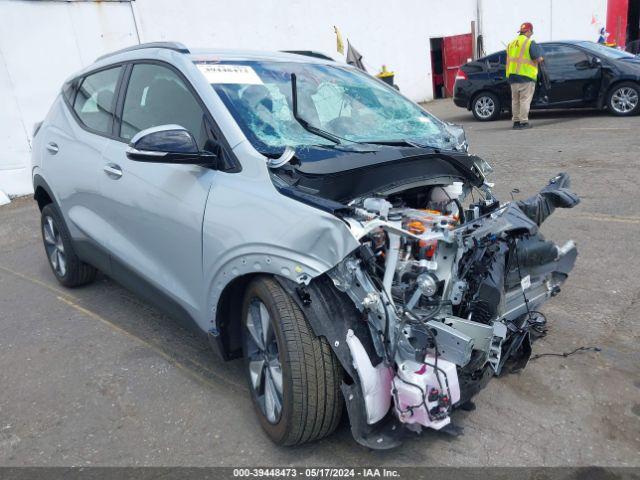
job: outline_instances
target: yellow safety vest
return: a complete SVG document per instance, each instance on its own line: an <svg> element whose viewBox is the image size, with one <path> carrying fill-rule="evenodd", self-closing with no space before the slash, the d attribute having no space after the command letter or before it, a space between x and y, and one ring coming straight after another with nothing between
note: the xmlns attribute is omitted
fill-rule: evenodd
<svg viewBox="0 0 640 480"><path fill-rule="evenodd" d="M516 39L509 44L507 48L507 55L506 76L509 77L512 73L530 78L535 81L538 75L538 65L531 59L530 52L531 39L523 35L519 35Z"/></svg>

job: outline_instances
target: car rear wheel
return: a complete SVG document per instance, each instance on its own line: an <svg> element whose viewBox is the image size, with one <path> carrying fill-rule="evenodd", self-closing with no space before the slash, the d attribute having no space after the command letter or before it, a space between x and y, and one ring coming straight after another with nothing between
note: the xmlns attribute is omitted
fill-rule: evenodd
<svg viewBox="0 0 640 480"><path fill-rule="evenodd" d="M54 204L47 204L41 211L41 227L44 246L50 266L57 280L63 285L69 287L77 287L91 282L95 279L97 272L95 268L81 261L75 252L71 237L61 216Z"/></svg>
<svg viewBox="0 0 640 480"><path fill-rule="evenodd" d="M640 109L640 85L630 82L624 82L613 87L608 94L607 104L609 109L614 115L621 116L629 116L638 113Z"/></svg>
<svg viewBox="0 0 640 480"><path fill-rule="evenodd" d="M251 396L262 427L274 442L281 445L295 445L319 439L331 433L337 426L341 416L343 404L340 388L342 369L325 338L315 336L301 310L276 281L268 277L259 277L249 284L244 298L242 315L243 329L243 349Z"/></svg>
<svg viewBox="0 0 640 480"><path fill-rule="evenodd" d="M475 97L472 103L472 111L475 118L480 121L489 121L496 120L499 116L501 112L501 107L499 99L495 94L488 92L482 92Z"/></svg>

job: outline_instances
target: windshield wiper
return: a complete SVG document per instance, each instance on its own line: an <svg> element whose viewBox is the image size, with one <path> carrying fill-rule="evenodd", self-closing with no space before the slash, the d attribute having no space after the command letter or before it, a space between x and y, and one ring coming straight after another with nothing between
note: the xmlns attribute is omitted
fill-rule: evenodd
<svg viewBox="0 0 640 480"><path fill-rule="evenodd" d="M443 148L427 144L423 144L407 139L401 139L399 140L383 140L363 141L357 143L366 144L382 145L397 146L405 146L417 148L434 149L439 150Z"/></svg>
<svg viewBox="0 0 640 480"><path fill-rule="evenodd" d="M304 129L318 136L322 137L335 143L336 144L342 144L341 140L336 136L326 131L310 125L306 120L300 117L298 112L297 91L297 77L293 72L291 75L292 97L292 104L293 116Z"/></svg>

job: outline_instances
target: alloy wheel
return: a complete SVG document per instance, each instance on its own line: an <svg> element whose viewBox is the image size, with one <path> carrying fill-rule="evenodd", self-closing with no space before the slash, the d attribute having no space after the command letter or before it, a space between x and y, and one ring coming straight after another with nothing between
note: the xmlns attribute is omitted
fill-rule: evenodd
<svg viewBox="0 0 640 480"><path fill-rule="evenodd" d="M495 103L492 98L486 96L482 96L476 100L475 105L475 111L477 115L481 118L485 119L490 117L494 114L495 110Z"/></svg>
<svg viewBox="0 0 640 480"><path fill-rule="evenodd" d="M245 347L248 360L248 365L251 387L261 411L270 423L274 424L279 421L283 406L283 377L277 341L269 313L264 303L255 297L250 303L245 324L248 335L245 335Z"/></svg>
<svg viewBox="0 0 640 480"><path fill-rule="evenodd" d="M50 263L55 273L60 277L64 277L67 270L66 255L60 232L55 223L54 219L50 216L46 216L43 226L43 235L46 252Z"/></svg>
<svg viewBox="0 0 640 480"><path fill-rule="evenodd" d="M611 107L617 112L623 114L631 112L637 107L639 100L638 92L634 88L628 87L623 87L616 90L611 97Z"/></svg>

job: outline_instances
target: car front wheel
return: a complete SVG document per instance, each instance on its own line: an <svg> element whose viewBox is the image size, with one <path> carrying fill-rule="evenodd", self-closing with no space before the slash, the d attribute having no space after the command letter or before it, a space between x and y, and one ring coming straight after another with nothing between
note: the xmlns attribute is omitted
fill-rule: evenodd
<svg viewBox="0 0 640 480"><path fill-rule="evenodd" d="M303 313L294 301L274 279L267 277L259 277L251 282L247 288L243 304L243 351L252 399L262 427L274 442L281 445L295 445L319 439L331 433L337 426L341 416L343 401L340 389L342 369L325 338L315 336Z"/></svg>
<svg viewBox="0 0 640 480"><path fill-rule="evenodd" d="M621 116L629 116L638 113L640 109L640 85L630 82L624 82L613 87L608 94L607 103L608 108L614 115Z"/></svg>
<svg viewBox="0 0 640 480"><path fill-rule="evenodd" d="M472 111L475 118L480 121L489 121L496 120L499 116L501 112L501 107L499 99L495 94L488 92L483 92L475 97L472 103Z"/></svg>
<svg viewBox="0 0 640 480"><path fill-rule="evenodd" d="M76 254L70 235L60 213L53 204L47 204L41 211L41 228L45 251L51 268L57 280L63 285L69 287L77 287L91 282L95 279L97 271L94 267L81 261Z"/></svg>

